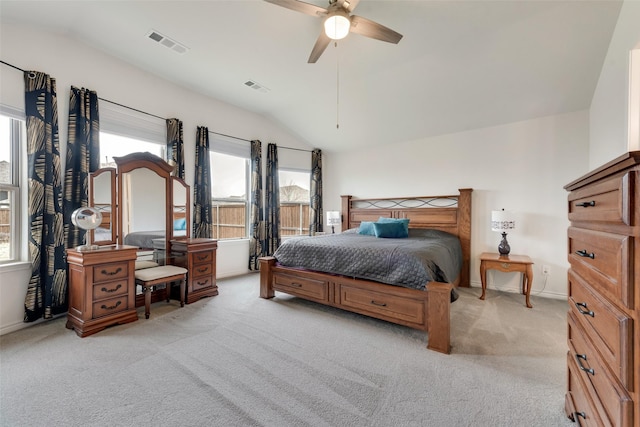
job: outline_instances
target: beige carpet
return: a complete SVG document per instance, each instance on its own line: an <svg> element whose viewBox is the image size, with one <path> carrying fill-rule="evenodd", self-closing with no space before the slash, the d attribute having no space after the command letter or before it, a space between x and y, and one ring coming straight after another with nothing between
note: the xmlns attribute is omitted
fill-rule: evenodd
<svg viewBox="0 0 640 427"><path fill-rule="evenodd" d="M458 426L571 426L563 412L566 353L566 302L532 297L533 309L526 309L523 296L489 291L486 302L478 300L479 289L461 289L459 300L453 304L452 356L427 351L425 333L304 301L281 294L273 300L258 299L258 276L253 275L219 281L220 295L179 308L177 301L153 303L149 321L139 312L140 321L110 328L83 340L64 327L65 319L58 319L0 337L0 426Z"/></svg>

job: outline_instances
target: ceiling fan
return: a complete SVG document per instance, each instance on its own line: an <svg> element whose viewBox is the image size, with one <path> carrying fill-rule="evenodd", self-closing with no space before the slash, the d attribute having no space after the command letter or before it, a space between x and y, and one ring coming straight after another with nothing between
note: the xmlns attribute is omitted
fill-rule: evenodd
<svg viewBox="0 0 640 427"><path fill-rule="evenodd" d="M331 41L341 39L351 32L375 39L396 44L402 39L402 35L376 22L351 14L360 0L329 0L329 5L327 9L311 4L296 0L264 0L266 1L295 11L322 18L324 22L324 30L320 34L311 52L308 63L315 63Z"/></svg>

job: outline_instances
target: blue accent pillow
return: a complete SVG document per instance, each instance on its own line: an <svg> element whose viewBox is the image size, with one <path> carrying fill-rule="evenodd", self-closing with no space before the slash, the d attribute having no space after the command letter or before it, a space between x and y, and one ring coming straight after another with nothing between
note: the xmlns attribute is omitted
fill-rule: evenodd
<svg viewBox="0 0 640 427"><path fill-rule="evenodd" d="M406 218L395 218L379 217L378 221L376 222L381 223L399 223L403 224L407 234L408 236L408 231L409 229L408 225L410 220Z"/></svg>
<svg viewBox="0 0 640 427"><path fill-rule="evenodd" d="M408 237L408 229L403 222L377 222L372 224L375 232L375 236L381 238L404 238Z"/></svg>
<svg viewBox="0 0 640 427"><path fill-rule="evenodd" d="M174 230L186 230L186 220L187 219L184 218L180 219L174 220Z"/></svg>
<svg viewBox="0 0 640 427"><path fill-rule="evenodd" d="M359 234L366 235L375 236L374 223L369 221L362 221L360 224L358 231Z"/></svg>

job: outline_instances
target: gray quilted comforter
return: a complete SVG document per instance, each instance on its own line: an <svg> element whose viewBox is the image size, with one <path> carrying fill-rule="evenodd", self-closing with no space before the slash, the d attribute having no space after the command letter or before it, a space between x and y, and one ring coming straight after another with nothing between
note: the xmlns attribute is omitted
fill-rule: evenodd
<svg viewBox="0 0 640 427"><path fill-rule="evenodd" d="M423 290L428 282L434 281L451 283L457 279L462 267L462 252L459 240L456 236L442 231L411 229L408 238L390 239L358 234L356 228L339 234L297 237L286 240L273 255L281 265L371 280L388 284Z"/></svg>

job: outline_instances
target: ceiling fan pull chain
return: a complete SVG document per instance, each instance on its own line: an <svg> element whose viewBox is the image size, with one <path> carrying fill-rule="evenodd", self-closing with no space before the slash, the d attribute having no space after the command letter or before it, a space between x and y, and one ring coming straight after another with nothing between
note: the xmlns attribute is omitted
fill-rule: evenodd
<svg viewBox="0 0 640 427"><path fill-rule="evenodd" d="M339 129L339 87L340 83L339 74L339 55L337 51L337 45L338 47L337 40L336 42L335 40L334 45L336 49L336 64L337 82L336 87L337 85L336 92L336 128Z"/></svg>

